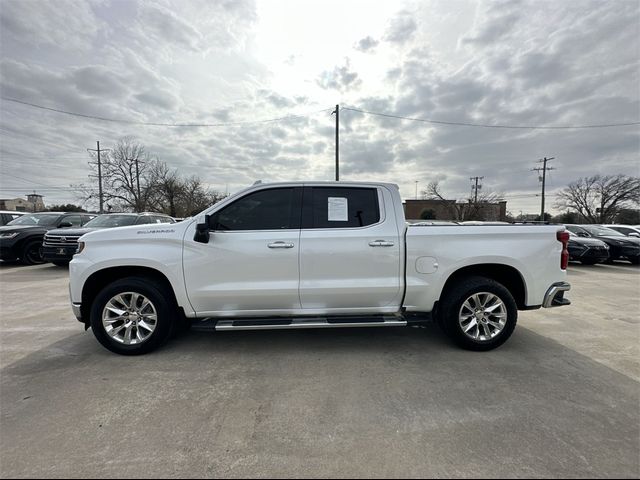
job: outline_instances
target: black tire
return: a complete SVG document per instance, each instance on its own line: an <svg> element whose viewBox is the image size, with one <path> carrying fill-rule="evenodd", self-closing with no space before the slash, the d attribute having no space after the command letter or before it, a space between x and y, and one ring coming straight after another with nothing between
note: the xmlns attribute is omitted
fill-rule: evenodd
<svg viewBox="0 0 640 480"><path fill-rule="evenodd" d="M42 256L42 240L32 240L27 242L24 246L22 250L21 258L21 262L26 265L33 265L46 263Z"/></svg>
<svg viewBox="0 0 640 480"><path fill-rule="evenodd" d="M53 262L50 262L59 267L68 267L69 263L68 259L67 261L51 261Z"/></svg>
<svg viewBox="0 0 640 480"><path fill-rule="evenodd" d="M635 256L637 257L628 257L628 260L634 265L639 265L640 263L640 256Z"/></svg>
<svg viewBox="0 0 640 480"><path fill-rule="evenodd" d="M438 311L438 322L445 333L453 342L464 349L476 351L486 351L494 349L503 344L512 334L516 326L518 312L516 303L509 290L499 283L486 277L473 276L459 281L443 293L444 298L440 303ZM495 337L485 340L476 340L465 334L460 323L459 319L463 305L472 295L484 292L490 293L498 297L502 302L506 311L506 322L502 329Z"/></svg>
<svg viewBox="0 0 640 480"><path fill-rule="evenodd" d="M175 321L178 317L173 295L166 286L151 278L137 277L128 277L113 282L101 290L92 303L90 314L90 324L93 332L98 341L106 348L111 351L123 355L139 355L148 353L163 345L171 336L174 329ZM145 341L139 344L128 345L115 341L105 330L102 320L102 313L108 301L117 295L126 292L135 292L143 295L151 301L156 310L157 322L155 329Z"/></svg>
<svg viewBox="0 0 640 480"><path fill-rule="evenodd" d="M599 260L591 259L583 259L579 261L584 265L594 265L599 262L597 261Z"/></svg>

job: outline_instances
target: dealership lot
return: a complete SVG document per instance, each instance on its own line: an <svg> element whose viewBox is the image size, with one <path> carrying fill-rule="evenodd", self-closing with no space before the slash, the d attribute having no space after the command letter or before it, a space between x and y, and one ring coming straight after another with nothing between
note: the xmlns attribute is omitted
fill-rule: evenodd
<svg viewBox="0 0 640 480"><path fill-rule="evenodd" d="M192 330L151 355L129 359L105 351L71 314L67 298L68 271L49 264L30 267L0 263L0 476L97 477L182 477L186 476L269 477L383 476L394 477L456 476L640 477L640 269L625 263L592 266L570 265L572 307L521 313L515 335L500 349L486 353L465 352L450 345L436 327L216 333Z"/></svg>

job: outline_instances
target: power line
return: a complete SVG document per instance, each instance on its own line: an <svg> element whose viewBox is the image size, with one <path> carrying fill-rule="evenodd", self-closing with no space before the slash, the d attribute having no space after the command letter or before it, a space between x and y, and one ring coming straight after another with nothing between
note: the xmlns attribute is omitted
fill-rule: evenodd
<svg viewBox="0 0 640 480"><path fill-rule="evenodd" d="M640 122L616 123L609 124L558 126L519 125L486 124L478 123L459 122L449 121L443 121L430 119L407 117L379 112L375 112L359 109L347 107L342 107L342 110L347 110L361 113L389 118L414 121L433 124L456 126L478 127L485 128L512 129L536 129L543 130L578 129L602 128L631 126L640 125Z"/></svg>
<svg viewBox="0 0 640 480"><path fill-rule="evenodd" d="M266 123L272 123L292 119L305 118L311 115L322 112L326 112L332 109L324 109L303 114L297 115L289 115L281 117L260 120L216 123L172 123L150 122L143 122L121 119L117 119L93 115L88 115L49 107L6 97L0 97L4 101L11 102L35 108L72 116L115 123L119 123L132 125L149 126L176 127L220 127L242 125L248 125Z"/></svg>
<svg viewBox="0 0 640 480"><path fill-rule="evenodd" d="M12 174L4 172L3 171L2 175L13 177L17 179L29 182L35 185L39 185L49 187L54 187L53 185L47 184L46 184L32 180Z"/></svg>

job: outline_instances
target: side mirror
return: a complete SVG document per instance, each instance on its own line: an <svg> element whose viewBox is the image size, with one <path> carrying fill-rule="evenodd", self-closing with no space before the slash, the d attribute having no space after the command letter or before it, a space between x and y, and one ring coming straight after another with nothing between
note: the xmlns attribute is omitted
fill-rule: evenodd
<svg viewBox="0 0 640 480"><path fill-rule="evenodd" d="M628 236L633 237L640 238L640 234L636 232L631 232L633 233L629 233Z"/></svg>
<svg viewBox="0 0 640 480"><path fill-rule="evenodd" d="M73 226L73 224L71 222L67 221L62 221L58 226L58 228L68 228Z"/></svg>
<svg viewBox="0 0 640 480"><path fill-rule="evenodd" d="M591 236L585 232L580 232L579 231L578 236L582 237L586 237L587 238Z"/></svg>
<svg viewBox="0 0 640 480"><path fill-rule="evenodd" d="M209 237L211 225L211 215L205 215L204 223L198 223L196 226L196 231L194 237L194 241L201 243L209 243Z"/></svg>

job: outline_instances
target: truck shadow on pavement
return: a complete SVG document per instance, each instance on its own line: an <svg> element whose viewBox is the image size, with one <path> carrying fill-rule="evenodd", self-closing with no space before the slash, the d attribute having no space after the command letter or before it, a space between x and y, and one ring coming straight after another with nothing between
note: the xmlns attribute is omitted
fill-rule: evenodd
<svg viewBox="0 0 640 480"><path fill-rule="evenodd" d="M89 332L73 334L0 370L2 475L93 476L298 476L600 476L637 477L640 473L638 407L638 382L521 325L503 347L488 353L467 352L452 346L433 324L426 327L242 332L187 332L154 353L140 357L122 357L105 351ZM146 453L108 463L103 459L138 450L142 444Z"/></svg>

